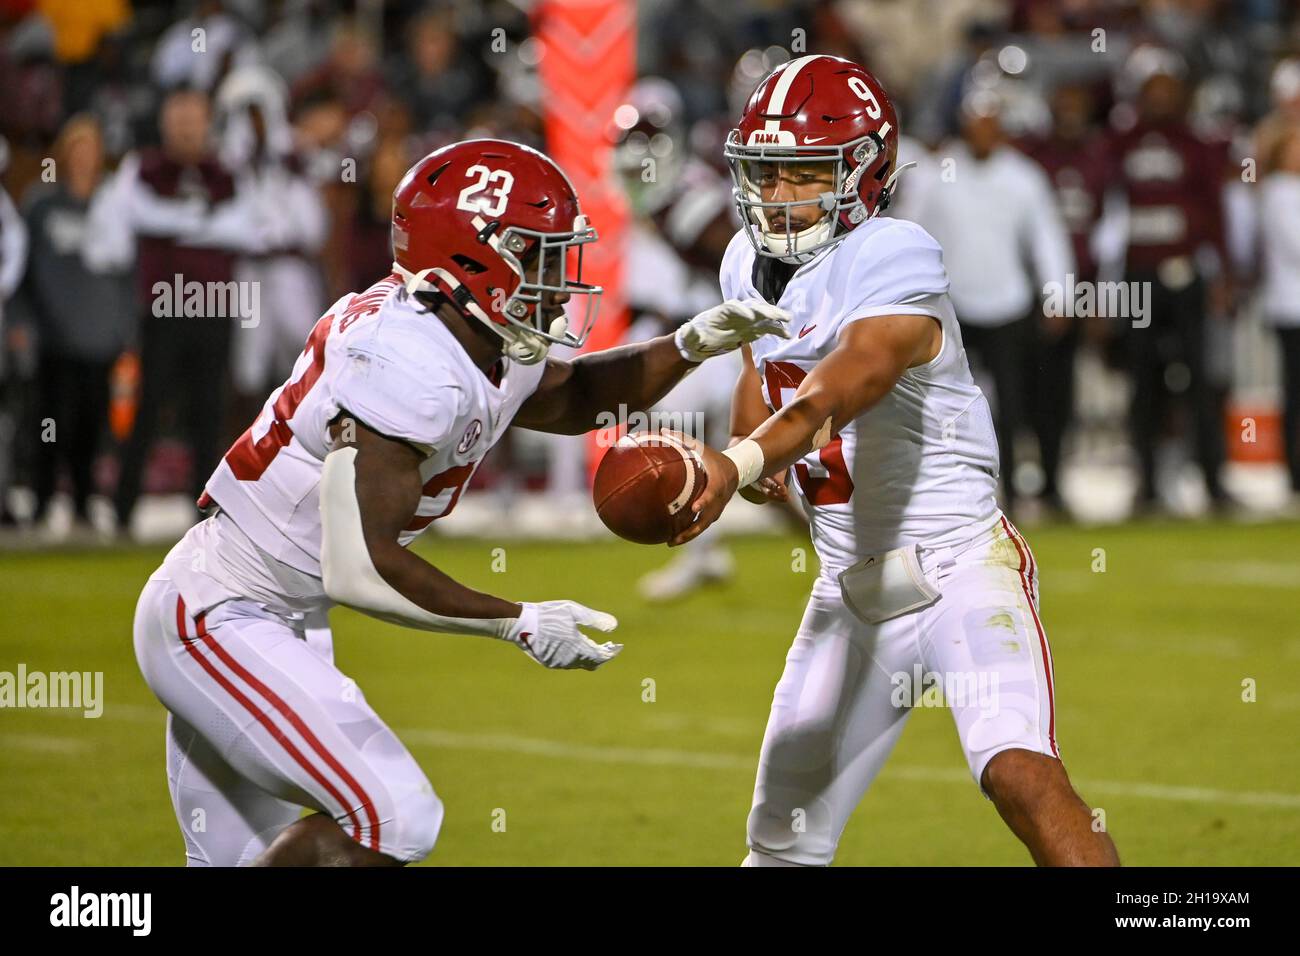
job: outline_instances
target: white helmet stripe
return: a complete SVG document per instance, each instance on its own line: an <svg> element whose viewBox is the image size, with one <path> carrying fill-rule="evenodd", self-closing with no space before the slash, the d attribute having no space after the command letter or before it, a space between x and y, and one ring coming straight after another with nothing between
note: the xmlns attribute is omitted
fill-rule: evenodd
<svg viewBox="0 0 1300 956"><path fill-rule="evenodd" d="M799 71L812 60L816 59L821 55L806 55L788 63L782 71L773 89L765 112L769 114L781 114L785 108L785 99L791 86Z"/></svg>

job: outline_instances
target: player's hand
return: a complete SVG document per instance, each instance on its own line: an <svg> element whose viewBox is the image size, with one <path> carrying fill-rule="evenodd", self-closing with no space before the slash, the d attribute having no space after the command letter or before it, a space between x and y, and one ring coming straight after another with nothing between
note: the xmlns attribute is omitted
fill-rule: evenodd
<svg viewBox="0 0 1300 956"><path fill-rule="evenodd" d="M701 362L708 358L729 352L770 333L784 339L790 336L785 324L792 318L787 311L762 300L727 300L719 305L698 314L677 329L673 339L680 353L691 362Z"/></svg>
<svg viewBox="0 0 1300 956"><path fill-rule="evenodd" d="M680 435L683 442L700 456L706 475L706 486L691 508L698 515L692 524L667 543L671 547L680 546L701 534L719 517L727 503L736 492L739 475L735 464L721 453L690 436Z"/></svg>
<svg viewBox="0 0 1300 956"><path fill-rule="evenodd" d="M737 489L740 496L751 503L758 504L765 504L771 502L783 503L791 500L786 480L786 472L778 475L762 478L750 485Z"/></svg>
<svg viewBox="0 0 1300 956"><path fill-rule="evenodd" d="M608 613L597 611L572 601L559 600L536 603L523 603L520 618L506 639L518 644L532 658L548 668L593 670L619 653L624 645L610 642L597 644L582 633L578 627L590 627L606 634L617 627L617 619Z"/></svg>

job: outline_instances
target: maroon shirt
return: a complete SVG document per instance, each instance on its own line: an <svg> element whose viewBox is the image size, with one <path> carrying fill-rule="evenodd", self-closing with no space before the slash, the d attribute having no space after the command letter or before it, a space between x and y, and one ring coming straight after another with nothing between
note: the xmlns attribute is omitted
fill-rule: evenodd
<svg viewBox="0 0 1300 956"><path fill-rule="evenodd" d="M1128 269L1153 270L1169 257L1193 255L1200 245L1212 244L1227 262L1224 237L1222 184L1226 158L1225 145L1200 138L1185 122L1156 124L1140 121L1130 130L1112 132L1108 144L1111 183L1124 191L1128 201L1130 222L1127 258Z"/></svg>
<svg viewBox="0 0 1300 956"><path fill-rule="evenodd" d="M169 237L140 235L138 239L137 277L142 302L150 302L154 299L153 286L159 281L173 287L177 273L181 275L183 282L227 282L233 279L234 254L230 250L181 245ZM165 198L203 198L211 207L234 197L233 177L214 159L206 159L195 165L182 166L157 149L142 150L139 178L144 187Z"/></svg>
<svg viewBox="0 0 1300 956"><path fill-rule="evenodd" d="M1101 215L1108 171L1105 144L1100 135L1092 135L1080 140L1069 140L1054 136L1022 140L1015 145L1042 166L1052 183L1059 209L1073 245L1079 278L1090 280L1094 278L1097 267L1088 241Z"/></svg>

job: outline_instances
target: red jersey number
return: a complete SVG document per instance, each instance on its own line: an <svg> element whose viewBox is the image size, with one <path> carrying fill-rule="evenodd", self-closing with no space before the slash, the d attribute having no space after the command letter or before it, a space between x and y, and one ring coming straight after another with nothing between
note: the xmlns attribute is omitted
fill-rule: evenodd
<svg viewBox="0 0 1300 956"><path fill-rule="evenodd" d="M299 378L285 385L271 408L273 417L270 426L260 439L254 440L252 426L236 441L226 455L226 460L236 478L242 481L255 481L261 478L276 456L294 438L290 422L304 398L322 375L325 363L326 341L332 329L334 315L326 314L315 325L302 354L312 359ZM435 519L451 513L474 470L473 464L451 468L430 478L423 487L423 496L435 497L450 489L451 494L444 510L438 514L429 516L414 516L405 531L420 531ZM360 297L342 314L338 328L341 334L355 319L374 313L397 280L397 276L391 276Z"/></svg>
<svg viewBox="0 0 1300 956"><path fill-rule="evenodd" d="M794 467L800 487L812 505L824 505L846 504L852 496L854 485L844 459L841 438L837 433L818 453L820 462L826 473L821 476L813 476L807 464L796 463ZM808 374L794 363L766 361L764 365L764 374L769 400L774 411L779 411L783 405L785 392L794 393Z"/></svg>
<svg viewBox="0 0 1300 956"><path fill-rule="evenodd" d="M324 369L326 340L331 328L333 316L329 313L318 320L308 339L302 355L311 355L311 363L297 380L285 384L272 407L273 419L267 432L259 439L253 440L253 425L248 428L227 453L226 460L236 478L243 481L256 481L262 476L280 450L292 440L293 432L288 423L307 393L318 380Z"/></svg>
<svg viewBox="0 0 1300 956"><path fill-rule="evenodd" d="M262 476L280 450L292 440L293 432L289 423L306 395L319 379L324 370L326 342L333 325L334 313L327 313L317 322L308 338L302 356L311 356L311 362L298 379L285 385L272 407L273 419L267 431L260 439L253 440L253 425L236 441L226 455L226 460L237 479L244 481L256 481ZM341 334L353 321L377 312L382 303L400 281L400 277L394 274L377 283L361 295L356 297L342 314L338 328Z"/></svg>

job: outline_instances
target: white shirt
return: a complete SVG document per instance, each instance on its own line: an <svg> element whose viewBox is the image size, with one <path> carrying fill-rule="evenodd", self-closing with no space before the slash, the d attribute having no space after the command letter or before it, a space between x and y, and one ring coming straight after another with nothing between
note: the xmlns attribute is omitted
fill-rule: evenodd
<svg viewBox="0 0 1300 956"><path fill-rule="evenodd" d="M1023 317L1030 311L1048 282L1067 283L1067 275L1075 271L1073 251L1047 176L1036 163L1008 146L997 147L984 161L978 160L962 142L941 150L935 157L938 180L927 184L916 218L942 246L951 284L950 295L962 324L996 326Z"/></svg>
<svg viewBox="0 0 1300 956"><path fill-rule="evenodd" d="M1262 307L1265 320L1275 325L1291 327L1300 326L1300 174L1279 172L1268 175L1261 184L1259 213L1262 251Z"/></svg>
<svg viewBox="0 0 1300 956"><path fill-rule="evenodd" d="M996 504L998 450L988 403L972 379L955 316L947 295L948 282L939 245L919 225L900 219L874 218L858 226L846 238L797 270L776 303L792 313L789 340L766 335L750 345L766 403L775 411L789 400L805 376L836 347L841 331L855 321L879 315L918 314L936 317L944 333L940 351L930 363L907 370L883 400L843 428L826 446L795 464L795 482L812 516L812 538L824 568L841 569L865 557L917 541L936 548L952 547L986 528L1001 515ZM751 277L756 253L742 231L733 239L721 265L723 298L760 299Z"/></svg>

